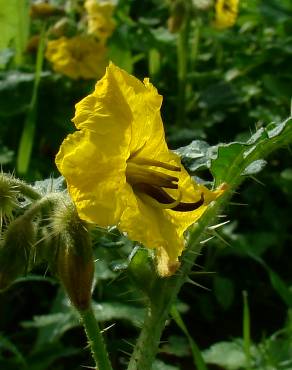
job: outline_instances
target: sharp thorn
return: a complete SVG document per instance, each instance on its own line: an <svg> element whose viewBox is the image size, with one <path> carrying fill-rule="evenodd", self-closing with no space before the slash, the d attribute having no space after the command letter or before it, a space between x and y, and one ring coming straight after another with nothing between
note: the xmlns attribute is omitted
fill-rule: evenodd
<svg viewBox="0 0 292 370"><path fill-rule="evenodd" d="M256 176L250 175L249 177L259 184L265 187L266 185L255 177Z"/></svg>
<svg viewBox="0 0 292 370"><path fill-rule="evenodd" d="M230 222L230 220L228 220L226 221L221 223L208 227L209 230L213 230L218 228Z"/></svg>
<svg viewBox="0 0 292 370"><path fill-rule="evenodd" d="M189 278L187 278L186 282L201 288L207 291L210 291L210 289L194 281Z"/></svg>
<svg viewBox="0 0 292 370"><path fill-rule="evenodd" d="M104 333L116 325L116 323L114 323L110 325L102 330L101 329L101 333Z"/></svg>
<svg viewBox="0 0 292 370"><path fill-rule="evenodd" d="M204 244L213 239L215 236L214 235L204 240L200 241L200 244Z"/></svg>

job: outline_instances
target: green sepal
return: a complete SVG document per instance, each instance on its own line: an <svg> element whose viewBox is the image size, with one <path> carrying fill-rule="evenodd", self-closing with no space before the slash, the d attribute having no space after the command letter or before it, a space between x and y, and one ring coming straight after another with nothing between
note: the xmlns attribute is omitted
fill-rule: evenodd
<svg viewBox="0 0 292 370"><path fill-rule="evenodd" d="M137 246L133 250L129 257L128 271L129 275L137 287L147 295L147 296L151 296L153 286L154 282L157 278L157 275L151 250Z"/></svg>

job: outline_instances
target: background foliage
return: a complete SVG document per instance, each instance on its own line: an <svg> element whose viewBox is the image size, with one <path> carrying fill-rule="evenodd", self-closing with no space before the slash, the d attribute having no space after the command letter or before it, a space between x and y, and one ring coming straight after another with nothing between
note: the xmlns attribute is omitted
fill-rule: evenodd
<svg viewBox="0 0 292 370"><path fill-rule="evenodd" d="M169 145L180 153L185 164L193 174L209 182L212 178L207 165L216 144L245 141L252 133L271 122L280 122L289 115L291 94L292 16L292 5L290 0L241 0L237 24L232 28L219 31L212 26L213 10L194 13L190 22L190 36L186 47L188 63L186 85L184 121L180 120L179 110L177 50L178 34L168 31L169 3L154 0L142 1L119 0L115 10L116 29L107 43L109 58L138 77L149 76L164 98L162 113ZM158 370L194 369L194 358L200 348L209 369L292 369L292 337L291 214L292 172L290 152L285 147L268 159L268 166L263 162L256 163L261 171L254 170L245 174L250 177L234 196L227 210L227 217L217 222L231 221L216 230L216 237L208 243L193 272L197 286L188 284L184 286L171 321L165 330L159 358L153 369ZM19 280L7 291L0 294L0 369L14 369L45 370L80 369L81 364L90 365L89 353L84 348L85 339L74 311L70 308L62 290L42 265L33 274ZM31 108L30 104L35 81L36 55L28 52L23 53L29 34L40 32L43 21L32 21L14 12L27 14L28 2L21 1L23 8L1 0L0 5L0 161L4 171L14 171L23 127ZM109 234L96 229L96 287L94 291L95 309L104 328L114 323L106 334L115 369L122 369L127 361L132 342L143 319L144 298L125 271L133 244L114 229ZM73 129L70 120L74 113L74 105L91 90L95 81L73 80L54 72L45 60L40 76L35 118L35 133L29 170L24 176L31 182L58 175L54 162L54 157L65 135ZM48 183L36 183L36 186L52 186ZM62 5L64 1L52 1L53 4ZM14 23L19 16L23 23ZM247 352L251 362L245 361Z"/></svg>

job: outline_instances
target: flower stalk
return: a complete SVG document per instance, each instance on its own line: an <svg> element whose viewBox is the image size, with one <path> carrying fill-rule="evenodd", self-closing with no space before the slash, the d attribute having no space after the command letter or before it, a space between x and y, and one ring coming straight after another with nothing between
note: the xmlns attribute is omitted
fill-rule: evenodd
<svg viewBox="0 0 292 370"><path fill-rule="evenodd" d="M176 275L167 279L158 279L155 286L152 291L157 293L150 297L150 303L142 329L129 363L128 370L150 370L159 346L160 338L170 311L171 307L175 300L181 287L186 281L189 274L203 246L200 242L206 229L212 222L221 209L223 204L227 204L231 195L231 191L227 191L214 203L211 205L198 222L194 225L187 248L182 257L182 263L180 269Z"/></svg>
<svg viewBox="0 0 292 370"><path fill-rule="evenodd" d="M28 110L27 116L24 125L22 135L20 141L17 158L17 169L18 173L22 174L26 174L29 166L35 134L37 117L37 104L38 98L39 86L41 79L41 75L43 67L45 45L46 41L46 25L44 24L41 31L39 45L37 53L36 63L35 70L35 76L32 94L30 104Z"/></svg>
<svg viewBox="0 0 292 370"><path fill-rule="evenodd" d="M91 305L87 310L79 311L80 316L82 321L91 351L94 360L96 365L96 370L113 370L109 358L103 338L102 334L97 321L95 317L94 312Z"/></svg>

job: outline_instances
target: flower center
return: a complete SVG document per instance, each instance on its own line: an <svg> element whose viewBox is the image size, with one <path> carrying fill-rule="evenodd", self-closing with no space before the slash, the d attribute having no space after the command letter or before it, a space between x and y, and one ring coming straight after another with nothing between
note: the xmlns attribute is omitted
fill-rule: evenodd
<svg viewBox="0 0 292 370"><path fill-rule="evenodd" d="M192 211L200 207L204 202L204 194L202 193L199 201L191 203L187 203L181 202L182 192L178 184L179 179L176 175L176 173L181 171L180 167L166 163L150 159L133 157L127 161L126 174L126 181L131 185L134 192L143 200L158 208L171 209L175 211L182 211L180 212ZM175 200L165 189L178 189L178 195ZM162 172L162 169L169 170L172 174L170 175ZM153 169L154 166L158 169Z"/></svg>

